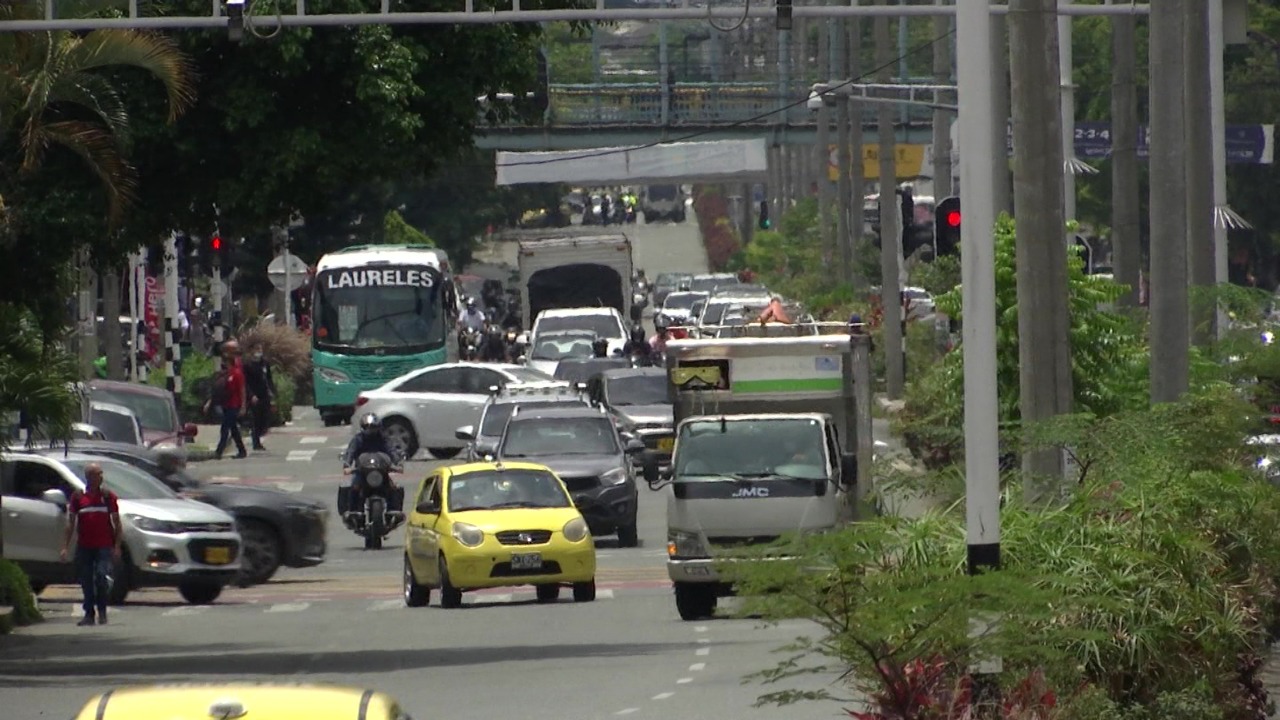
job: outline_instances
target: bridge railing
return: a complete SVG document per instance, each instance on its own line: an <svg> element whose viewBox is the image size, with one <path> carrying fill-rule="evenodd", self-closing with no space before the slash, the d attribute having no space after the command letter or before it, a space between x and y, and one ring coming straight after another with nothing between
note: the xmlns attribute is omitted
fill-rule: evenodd
<svg viewBox="0 0 1280 720"><path fill-rule="evenodd" d="M806 108L803 101L809 96L808 86L794 88L786 93L788 104L797 104L784 113L780 111L779 86L763 83L678 83L672 88L668 103L662 85L656 83L577 85L552 84L549 88L548 124L555 126L605 127L612 126L706 126L731 125L771 126L780 124L813 125L817 115ZM907 116L911 122L929 123L932 113L927 107L910 107ZM875 123L879 105L862 103L864 122ZM896 122L902 121L901 109L896 106L894 116Z"/></svg>

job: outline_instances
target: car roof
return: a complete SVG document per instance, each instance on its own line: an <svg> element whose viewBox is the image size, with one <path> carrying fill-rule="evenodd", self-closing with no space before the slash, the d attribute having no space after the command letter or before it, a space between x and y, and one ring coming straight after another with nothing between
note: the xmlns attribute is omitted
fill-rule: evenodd
<svg viewBox="0 0 1280 720"><path fill-rule="evenodd" d="M100 410L124 415L133 416L133 411L127 407L119 404L95 400L90 402L92 410Z"/></svg>
<svg viewBox="0 0 1280 720"><path fill-rule="evenodd" d="M73 440L64 447L60 444L55 447L32 448L30 452L45 455L62 455L67 452L73 455L96 456L104 452L109 452L136 457L154 463L159 463L160 453L152 449L133 444L95 440Z"/></svg>
<svg viewBox="0 0 1280 720"><path fill-rule="evenodd" d="M238 717L242 716L270 718L307 717L316 720L330 720L364 718L379 720L390 718L398 704L389 696L370 689L312 684L263 683L201 684L177 684L116 688L93 698L86 704L79 717L101 720L166 720L171 717ZM238 705L238 711L227 712Z"/></svg>
<svg viewBox="0 0 1280 720"><path fill-rule="evenodd" d="M506 470L540 470L551 472L545 465L524 461L503 461L499 462L487 461L480 461L449 466L443 469L450 475L455 476L481 471Z"/></svg>
<svg viewBox="0 0 1280 720"><path fill-rule="evenodd" d="M539 315L539 318L548 317L570 317L575 316L598 315L620 316L619 310L611 307L582 307L578 308L560 308L543 310Z"/></svg>
<svg viewBox="0 0 1280 720"><path fill-rule="evenodd" d="M116 392L123 392L160 397L172 398L172 394L166 389L144 384L127 382L94 379L88 383L90 390L98 389Z"/></svg>
<svg viewBox="0 0 1280 720"><path fill-rule="evenodd" d="M543 330L538 333L537 337L541 338L563 336L572 336L577 337L590 336L594 338L596 334L594 331L580 328L567 328L565 329Z"/></svg>
<svg viewBox="0 0 1280 720"><path fill-rule="evenodd" d="M512 414L512 421L532 419L560 419L583 418L608 418L599 408L585 404L580 407L550 407L542 408L532 407L527 410L519 408Z"/></svg>
<svg viewBox="0 0 1280 720"><path fill-rule="evenodd" d="M46 448L35 448L31 449L15 449L3 455L6 459L14 459L24 456L28 457L37 456L60 461L77 462L95 462L100 461L122 463L121 461L99 455L73 450L66 452L59 448L52 449Z"/></svg>
<svg viewBox="0 0 1280 720"><path fill-rule="evenodd" d="M578 402L584 404L589 404L587 400L579 393L575 391L567 391L563 393L542 395L529 395L501 396L494 399L490 405L515 405L556 402Z"/></svg>
<svg viewBox="0 0 1280 720"><path fill-rule="evenodd" d="M605 370L600 374L604 379L609 380L618 378L633 377L639 376L644 377L654 376L659 377L666 377L667 372L664 368L656 367L641 367L637 368L614 368Z"/></svg>

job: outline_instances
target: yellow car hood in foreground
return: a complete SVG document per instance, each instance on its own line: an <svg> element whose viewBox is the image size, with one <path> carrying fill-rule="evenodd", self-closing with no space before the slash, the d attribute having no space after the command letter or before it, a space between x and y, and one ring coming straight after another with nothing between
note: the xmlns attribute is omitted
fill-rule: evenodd
<svg viewBox="0 0 1280 720"><path fill-rule="evenodd" d="M96 697L89 702L75 720L407 720L389 696L367 689L321 685L276 685L245 683L220 685L181 684L120 688Z"/></svg>

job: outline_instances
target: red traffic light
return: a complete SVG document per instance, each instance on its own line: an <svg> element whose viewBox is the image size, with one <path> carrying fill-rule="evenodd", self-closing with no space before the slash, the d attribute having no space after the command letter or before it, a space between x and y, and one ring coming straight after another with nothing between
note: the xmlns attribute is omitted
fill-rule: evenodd
<svg viewBox="0 0 1280 720"><path fill-rule="evenodd" d="M214 235L211 239L211 246L212 250L216 251L220 251L222 246L222 241L219 235Z"/></svg>
<svg viewBox="0 0 1280 720"><path fill-rule="evenodd" d="M961 226L962 216L960 211L953 210L948 213L946 217L946 222L950 227L957 228Z"/></svg>

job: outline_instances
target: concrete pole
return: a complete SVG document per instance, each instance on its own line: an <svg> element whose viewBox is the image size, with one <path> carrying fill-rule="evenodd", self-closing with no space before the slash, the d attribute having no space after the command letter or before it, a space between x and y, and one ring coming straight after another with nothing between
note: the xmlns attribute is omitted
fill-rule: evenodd
<svg viewBox="0 0 1280 720"><path fill-rule="evenodd" d="M837 282L844 279L837 260L841 255L832 226L832 184L830 180L830 144L831 103L825 100L817 112L816 140L815 147L816 175L818 186L819 232L829 279ZM825 27L819 26L818 53L819 78L823 76L822 69L825 65L827 79L831 80L839 76L836 71L835 57L832 39L841 24L836 20L830 20Z"/></svg>
<svg viewBox="0 0 1280 720"><path fill-rule="evenodd" d="M934 109L933 114L933 193L937 203L953 194L952 182L951 141L950 127L955 115L943 109ZM939 85L949 83L953 72L953 61L950 42L934 42L933 49L932 67L935 81ZM933 37L942 37L953 27L953 19L943 16L933 18ZM955 103L950 92L940 93L937 99L940 104ZM947 5L946 0L935 0L936 5Z"/></svg>
<svg viewBox="0 0 1280 720"><path fill-rule="evenodd" d="M1187 219L1185 235L1187 244L1188 276L1191 285L1200 291L1190 301L1192 311L1189 316L1191 338L1200 346L1206 346L1217 336L1215 304L1210 303L1207 296L1216 282L1213 210L1213 116L1211 104L1199 101L1184 103L1185 124L1186 196ZM1184 98L1204 98L1211 95L1208 2L1204 0L1184 3Z"/></svg>
<svg viewBox="0 0 1280 720"><path fill-rule="evenodd" d="M105 355L107 363L107 374L109 379L117 381L125 379L125 368L122 350L122 332L120 320L121 313L121 278L122 270L119 265L113 264L100 273L100 281L102 289L104 326L103 330Z"/></svg>
<svg viewBox="0 0 1280 720"><path fill-rule="evenodd" d="M842 132L847 135L850 161L849 192L846 201L849 232L842 240L848 247L847 253L846 277L851 277L857 291L864 291L870 284L869 278L862 277L862 267L853 261L854 253L864 247L865 240L864 203L866 180L865 175L863 125L865 117L865 104L854 102L849 106L850 122ZM846 77L856 78L861 76L864 21L860 18L851 18L843 21L841 34L847 41L844 68ZM859 5L861 0L847 0L847 5Z"/></svg>
<svg viewBox="0 0 1280 720"><path fill-rule="evenodd" d="M878 105L879 174L880 180L881 293L883 342L886 361L886 393L890 400L901 399L904 390L905 368L903 342L901 290L899 272L903 261L900 242L901 228L901 205L895 193L896 184L896 142L893 107L887 103ZM886 67L893 58L889 19L885 17L874 19L875 56L881 82L891 83L892 68Z"/></svg>
<svg viewBox="0 0 1280 720"><path fill-rule="evenodd" d="M1017 228L1016 250L1021 419L1030 425L1071 411L1069 320L1067 313L1067 257L1062 241L1065 224L1063 213L1064 187L1061 98L1059 88L1056 0L1010 0L1009 27L1014 135L1014 199ZM1022 453L1026 500L1033 505L1057 499L1064 467L1060 453L1051 450Z"/></svg>
<svg viewBox="0 0 1280 720"><path fill-rule="evenodd" d="M667 30L667 22L659 22L658 32L659 38L659 83L661 90L661 106L660 110L661 126L665 127L669 126L671 118L671 94L668 79L670 69Z"/></svg>
<svg viewBox="0 0 1280 720"><path fill-rule="evenodd" d="M851 122L859 126L860 107L841 98L836 105L836 121L838 168L836 224L836 236L840 251L842 281L852 281L854 269L853 250L857 235L855 231L857 215L851 209L853 205L853 177L855 173L861 174L860 156L853 156ZM849 65L850 48L847 28L851 25L858 26L858 20L841 20L829 23L833 34L833 65L837 71L846 71ZM837 82L842 73L833 75L833 81Z"/></svg>
<svg viewBox="0 0 1280 720"><path fill-rule="evenodd" d="M95 363L98 357L99 345L96 319L97 313L97 277L92 267L90 253L87 247L81 249L77 254L78 291L77 296L77 347L82 377L88 379L95 377Z"/></svg>
<svg viewBox="0 0 1280 720"><path fill-rule="evenodd" d="M1112 17L1111 144L1111 199L1112 203L1111 242L1115 280L1127 288L1118 301L1119 306L1135 307L1138 303L1142 262L1140 236L1141 230L1139 168L1137 152L1138 137L1136 19L1132 14Z"/></svg>
<svg viewBox="0 0 1280 720"><path fill-rule="evenodd" d="M221 276L221 261L219 256L215 254L213 260L213 276L211 280L211 318L213 322L213 358L216 370L222 370L222 359L221 344L226 339L224 318L225 291L226 287Z"/></svg>
<svg viewBox="0 0 1280 720"><path fill-rule="evenodd" d="M898 70L899 82L904 84L910 82L910 75L909 58L911 54L909 44L909 32L910 22L908 17L898 17L897 22L897 34ZM899 107L899 121L905 126L910 119L910 106L904 104ZM899 5L904 6L908 5L908 0L898 0Z"/></svg>
<svg viewBox="0 0 1280 720"><path fill-rule="evenodd" d="M992 92L991 96L996 120L990 127L997 152L997 161L993 168L993 178L991 182L996 213L1004 212L1011 214L1015 211L1012 184L1011 157L1008 151L1008 140L1010 135L1012 112L1011 99L1010 56L1002 50L1008 46L1008 16L991 14L989 20L991 27L990 36L994 47L1000 48L1001 52L996 53L991 66L992 77L991 84ZM989 0L991 5L1002 5L1004 0Z"/></svg>
<svg viewBox="0 0 1280 720"><path fill-rule="evenodd" d="M993 63L992 23L989 16L989 0L957 0L957 58L959 114L960 178L962 205L965 221L962 225L963 336L965 469L967 565L970 575L1000 568L1000 480L999 475L995 285L995 266L993 230L996 215L992 184L996 164L1005 157L1003 137L997 146L991 129L997 120L992 95ZM977 658L973 668L975 700L991 702L999 691L995 675L1001 671L999 658Z"/></svg>
<svg viewBox="0 0 1280 720"><path fill-rule="evenodd" d="M1073 17L1060 14L1057 19L1061 124L1062 154L1064 161L1062 170L1064 189L1064 219L1069 222L1077 219L1077 195L1074 164L1075 156L1074 146L1075 112L1073 70ZM1069 249L1075 244L1075 232L1064 230L1065 243ZM1061 5L1071 5L1075 0L1059 0Z"/></svg>
<svg viewBox="0 0 1280 720"><path fill-rule="evenodd" d="M1186 392L1189 383L1188 276L1186 229L1186 183L1184 93L1185 60L1183 34L1184 2L1197 0L1167 0L1150 8L1150 184L1151 272L1150 276L1151 398L1152 403L1174 402Z"/></svg>
<svg viewBox="0 0 1280 720"><path fill-rule="evenodd" d="M1209 0L1209 50L1212 151L1212 188L1215 213L1213 235L1215 258L1215 281L1221 285L1229 282L1228 229L1225 213L1228 206L1225 140L1225 90L1224 67L1225 33L1223 14L1223 0ZM1217 316L1217 331L1220 338L1228 328L1228 320L1224 309L1220 305Z"/></svg>
<svg viewBox="0 0 1280 720"><path fill-rule="evenodd" d="M128 266L129 270L128 283L131 334L128 345L130 354L130 379L135 382L141 382L145 380L145 365L138 360L142 349L139 339L146 336L138 331L142 322L141 308L143 301L140 295L144 286L144 281L140 276L145 266L143 256L139 251L129 254Z"/></svg>
<svg viewBox="0 0 1280 720"><path fill-rule="evenodd" d="M171 232L165 241L164 252L164 311L165 321L163 338L165 347L164 366L167 388L177 396L182 392L182 379L178 371L181 359L180 332L178 321L179 304L178 299L178 265L176 232Z"/></svg>

